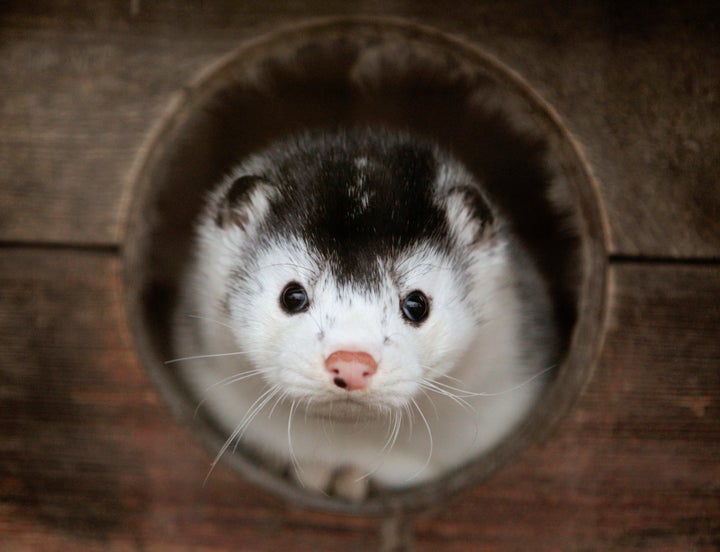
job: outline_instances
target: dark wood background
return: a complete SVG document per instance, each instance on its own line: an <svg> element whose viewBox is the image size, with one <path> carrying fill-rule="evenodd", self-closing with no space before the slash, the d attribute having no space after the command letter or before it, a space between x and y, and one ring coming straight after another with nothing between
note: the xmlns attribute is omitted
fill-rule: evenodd
<svg viewBox="0 0 720 552"><path fill-rule="evenodd" d="M314 513L292 507L245 483L223 466L202 486L210 457L170 416L136 358L123 308L122 249L133 165L171 97L207 66L248 39L305 18L328 15L388 15L422 23L470 40L522 75L554 107L580 144L598 181L609 228L610 292L605 345L594 375L573 409L546 441L532 446L489 480L462 494L450 506L419 519L414 538L416 550L720 550L720 10L713 2L579 3L576 7L529 0L494 2L366 1L251 2L91 1L5 2L0 5L0 550L371 550L380 547L380 519Z"/></svg>

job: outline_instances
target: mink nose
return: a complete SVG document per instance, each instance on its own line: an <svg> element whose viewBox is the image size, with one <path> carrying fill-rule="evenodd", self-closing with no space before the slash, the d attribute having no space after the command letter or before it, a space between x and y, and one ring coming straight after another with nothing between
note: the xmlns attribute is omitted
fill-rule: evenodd
<svg viewBox="0 0 720 552"><path fill-rule="evenodd" d="M335 351L325 359L325 364L326 370L330 373L333 378L333 382L339 387L349 391L358 390L366 388L369 381L372 376L377 370L377 364L374 358L369 354L365 352L345 351Z"/></svg>

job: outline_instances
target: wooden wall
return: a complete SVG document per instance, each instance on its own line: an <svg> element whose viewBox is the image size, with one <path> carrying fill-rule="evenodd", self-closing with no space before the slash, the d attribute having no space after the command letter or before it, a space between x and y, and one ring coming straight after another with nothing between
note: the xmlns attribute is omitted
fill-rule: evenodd
<svg viewBox="0 0 720 552"><path fill-rule="evenodd" d="M421 517L414 532L416 550L720 550L720 23L720 11L712 2L640 4L586 2L574 7L531 1L438 3L429 1L343 2L132 1L6 2L0 7L0 550L366 550L380 547L380 519L317 513L294 508L237 478L228 468L219 468L205 486L209 455L173 420L138 362L123 309L122 250L133 166L173 94L221 56L253 37L305 18L332 15L388 15L422 23L468 39L519 73L553 106L580 145L598 182L609 229L610 291L605 344L596 371L574 408L545 442L535 444L489 480L462 494L448 507Z"/></svg>

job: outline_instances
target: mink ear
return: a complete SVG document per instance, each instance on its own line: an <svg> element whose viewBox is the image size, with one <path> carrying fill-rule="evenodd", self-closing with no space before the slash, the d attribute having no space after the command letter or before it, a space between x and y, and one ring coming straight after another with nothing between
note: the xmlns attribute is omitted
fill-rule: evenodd
<svg viewBox="0 0 720 552"><path fill-rule="evenodd" d="M480 242L486 235L489 228L493 222L493 217L491 209L480 192L469 186L459 186L448 190L446 199L447 219L450 231L460 246L469 246Z"/></svg>
<svg viewBox="0 0 720 552"><path fill-rule="evenodd" d="M234 179L224 192L219 202L216 214L215 221L220 228L227 229L231 227L236 227L242 230L247 230L251 225L262 217L270 207L270 201L274 194L275 190L264 177L256 175L243 175Z"/></svg>

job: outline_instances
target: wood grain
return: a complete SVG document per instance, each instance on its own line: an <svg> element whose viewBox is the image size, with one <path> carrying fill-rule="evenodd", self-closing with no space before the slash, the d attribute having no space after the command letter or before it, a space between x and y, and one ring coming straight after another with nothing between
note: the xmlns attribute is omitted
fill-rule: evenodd
<svg viewBox="0 0 720 552"><path fill-rule="evenodd" d="M3 2L0 12L0 550L371 550L380 547L380 519L314 513L295 508L244 482L223 465L202 485L212 457L175 423L138 362L123 310L120 253L132 192L134 168L174 95L222 56L257 36L313 16L376 15L408 19L465 38L516 71L552 106L577 142L597 180L608 224L612 282L607 336L599 366L573 409L544 443L537 443L487 481L419 520L414 540L417 550L720 550L720 44L720 7L716 2L616 4L593 0L570 7L528 0L455 2L452 9L430 0L350 3L339 1L241 3L216 0L196 6L167 1L85 0L71 3L43 0L36 2ZM410 539L400 526L400 542Z"/></svg>
<svg viewBox="0 0 720 552"><path fill-rule="evenodd" d="M313 2L288 6L276 0L255 5L224 1L207 2L197 9L170 2L76 2L72 8L58 2L8 3L0 14L0 185L0 241L86 244L119 244L129 202L132 167L143 150L145 140L173 95L215 60L252 37L305 18L330 15L382 15L406 18L465 37L521 74L552 105L579 142L599 183L611 231L610 253L625 257L720 258L719 130L720 110L720 43L716 40L720 9L712 2L636 7L612 7L602 2L586 2L571 9L520 0L502 3L458 2L451 11L429 1L382 3Z"/></svg>
<svg viewBox="0 0 720 552"><path fill-rule="evenodd" d="M119 260L115 254L68 250L4 248L0 260L0 549L169 550L240 548L244 550L367 550L379 547L379 520L314 513L290 508L221 467L202 485L211 458L172 420L136 359L122 310ZM545 443L535 445L485 483L464 493L448 509L421 520L415 540L417 550L716 550L720 545L720 282L720 266L614 264L609 331L600 365L575 407Z"/></svg>
<svg viewBox="0 0 720 552"><path fill-rule="evenodd" d="M528 451L522 458L485 485L463 497L453 509L422 526L418 536L418 550L431 550L434 545L447 550L463 550L463 541L502 550L717 550L720 545L720 300L720 266L696 266L620 264L610 270L614 281L610 310L610 324L600 365L577 405L552 438Z"/></svg>
<svg viewBox="0 0 720 552"><path fill-rule="evenodd" d="M123 318L119 288L119 262L113 255L56 251L5 250L0 267L0 285L3 291L0 308L0 473L0 550L42 549L53 550L193 549L238 546L244 550L310 550L378 547L379 530L375 520L343 519L292 510L237 478L225 468L217 469L204 486L211 458L174 423L137 363Z"/></svg>

